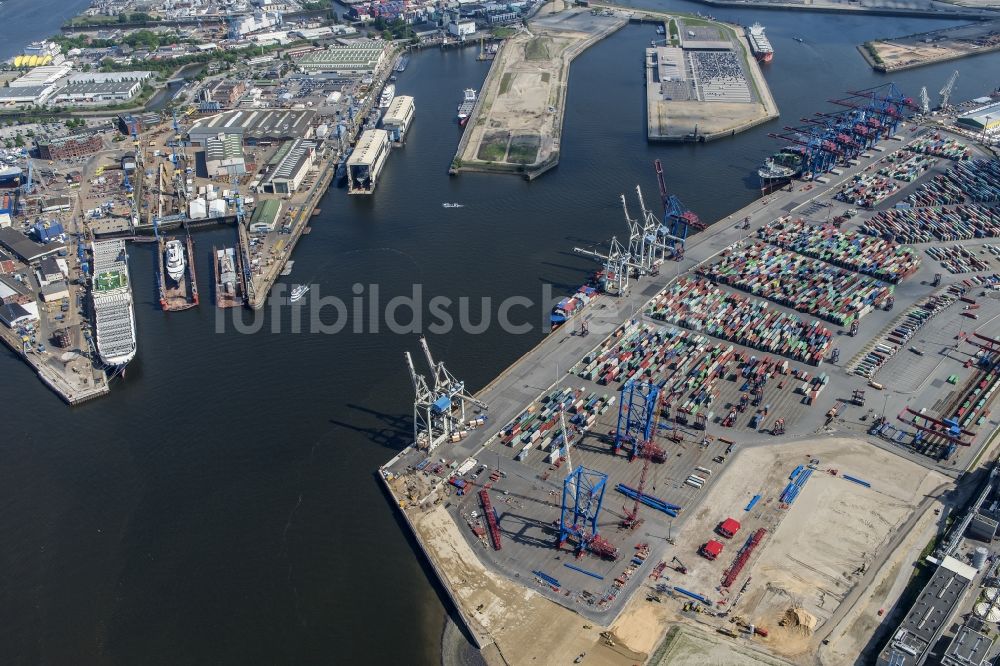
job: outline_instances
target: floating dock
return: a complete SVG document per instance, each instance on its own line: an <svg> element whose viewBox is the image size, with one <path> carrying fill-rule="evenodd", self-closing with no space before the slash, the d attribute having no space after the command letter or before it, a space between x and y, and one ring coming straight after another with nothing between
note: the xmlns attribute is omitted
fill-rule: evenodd
<svg viewBox="0 0 1000 666"><path fill-rule="evenodd" d="M187 254L186 259L185 274L177 284L167 275L164 258L166 243L174 238L161 238L158 244L158 258L159 265L158 284L161 308L165 311L180 311L192 308L199 304L199 298L196 279L193 240L188 233L185 244Z"/></svg>
<svg viewBox="0 0 1000 666"><path fill-rule="evenodd" d="M212 257L215 279L215 290L216 306L223 309L241 306L245 302L242 282L239 267L241 263L235 248L224 248L220 250L213 246Z"/></svg>

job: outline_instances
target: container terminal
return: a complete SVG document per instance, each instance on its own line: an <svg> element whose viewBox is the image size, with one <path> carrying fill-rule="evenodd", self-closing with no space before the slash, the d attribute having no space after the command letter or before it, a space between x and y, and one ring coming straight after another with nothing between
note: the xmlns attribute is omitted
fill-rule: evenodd
<svg viewBox="0 0 1000 666"><path fill-rule="evenodd" d="M857 619L891 606L910 575L905 566L935 533L932 508L974 468L992 441L1000 303L995 214L997 161L987 151L944 131L907 122L911 100L881 88L862 95L883 124L856 153L819 142L812 149L837 151L837 158L807 181L797 180L698 233L697 220L659 178L663 211L649 209L640 190L623 200L628 243L577 250L600 260L605 291L475 395L421 341L425 364L406 359L415 390L413 444L379 469L385 486L478 646L510 663L585 654L612 663L635 663L654 656L666 628L693 633L711 649L738 649L730 636L742 636L772 657L799 664L808 652L836 650L856 659L871 636L855 632Z"/></svg>

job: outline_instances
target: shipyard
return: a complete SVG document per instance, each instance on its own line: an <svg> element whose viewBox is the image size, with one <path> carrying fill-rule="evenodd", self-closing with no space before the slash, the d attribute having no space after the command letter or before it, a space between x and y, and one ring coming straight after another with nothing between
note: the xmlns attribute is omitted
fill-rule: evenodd
<svg viewBox="0 0 1000 666"><path fill-rule="evenodd" d="M3 651L13 662L196 663L547 664L984 666L1000 659L1000 476L995 395L1000 378L1000 92L992 78L1000 52L885 76L857 56L856 45L887 35L920 34L990 14L985 0L767 2L710 0L649 10L584 0L488 2L413 0L202 2L83 0L53 6L0 2L9 33L0 99L0 317L8 427L2 478L11 498L0 517L10 530L3 589L10 628Z"/></svg>
<svg viewBox="0 0 1000 666"><path fill-rule="evenodd" d="M472 394L425 340L406 359L415 392L413 444L380 468L384 484L479 649L509 664L561 654L607 663L670 663L695 645L762 663L796 663L812 652L824 659L877 659L866 641L886 608L893 606L910 576L903 562L928 542L948 489L965 488L993 441L999 303L995 217L997 160L982 146L921 117L919 103L888 84L842 97L829 125L790 127L773 137L794 145L802 167L748 207L708 225L669 191L669 168L651 164L660 195L646 196L641 184L620 200L625 223L608 230L611 244L574 248L601 265L592 282L553 307L553 333L484 388ZM950 542L938 541L934 562L971 580L994 575L985 564L969 565L976 543L953 529ZM893 662L906 640L898 637L884 653ZM967 633L945 635L960 652ZM971 622L962 631L980 632L984 624Z"/></svg>

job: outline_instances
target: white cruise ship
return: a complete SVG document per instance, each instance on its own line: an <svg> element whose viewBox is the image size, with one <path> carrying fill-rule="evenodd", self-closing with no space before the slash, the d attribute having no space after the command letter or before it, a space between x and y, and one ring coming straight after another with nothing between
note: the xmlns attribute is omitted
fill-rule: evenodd
<svg viewBox="0 0 1000 666"><path fill-rule="evenodd" d="M91 290L95 314L96 344L100 358L107 366L123 367L135 357L137 346L135 320L132 293L128 269L125 240L109 240L92 242L93 266Z"/></svg>
<svg viewBox="0 0 1000 666"><path fill-rule="evenodd" d="M379 108L383 109L387 109L390 105L395 96L395 85L391 84L386 85L380 97Z"/></svg>

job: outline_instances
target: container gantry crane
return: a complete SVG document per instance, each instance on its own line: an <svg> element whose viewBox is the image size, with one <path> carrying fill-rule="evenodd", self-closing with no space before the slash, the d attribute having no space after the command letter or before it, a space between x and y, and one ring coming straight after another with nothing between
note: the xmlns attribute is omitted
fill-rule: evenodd
<svg viewBox="0 0 1000 666"><path fill-rule="evenodd" d="M669 193L666 184L662 163L659 159L655 159L654 166L664 212L660 233L663 238L673 243L673 257L678 260L683 259L684 247L688 234L692 231L704 230L706 226L695 213L685 208L677 196Z"/></svg>

